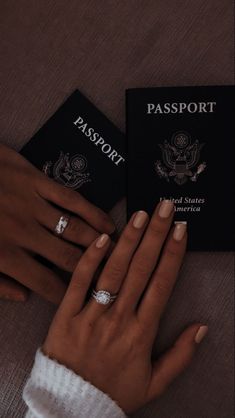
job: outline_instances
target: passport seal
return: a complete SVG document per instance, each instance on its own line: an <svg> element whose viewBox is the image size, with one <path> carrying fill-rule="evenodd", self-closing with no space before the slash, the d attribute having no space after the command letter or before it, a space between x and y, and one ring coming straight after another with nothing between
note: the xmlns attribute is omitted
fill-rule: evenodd
<svg viewBox="0 0 235 418"><path fill-rule="evenodd" d="M91 182L90 173L86 172L88 164L86 157L80 154L76 154L70 157L70 153L64 153L62 150L58 159L53 165L53 161L47 161L44 165L42 171L47 175L55 179L55 181L73 189L77 189L86 183Z"/></svg>
<svg viewBox="0 0 235 418"><path fill-rule="evenodd" d="M200 143L196 139L192 144L190 135L186 132L175 132L171 139L170 143L166 140L162 143L158 144L162 152L162 160L157 160L154 164L154 168L156 173L160 178L164 178L168 183L172 177L176 184L181 185L185 184L189 179L193 182L197 181L199 176L205 169L207 165L205 161L198 165L201 150L205 143Z"/></svg>

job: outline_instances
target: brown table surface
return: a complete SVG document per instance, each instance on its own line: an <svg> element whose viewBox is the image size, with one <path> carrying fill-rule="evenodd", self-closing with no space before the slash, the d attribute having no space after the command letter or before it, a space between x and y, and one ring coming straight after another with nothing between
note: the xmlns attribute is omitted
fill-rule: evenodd
<svg viewBox="0 0 235 418"><path fill-rule="evenodd" d="M188 85L234 84L233 51L233 2L229 0L141 0L117 1L89 0L71 1L36 0L26 1L0 0L0 60L1 64L0 83L0 141L16 149L20 149L72 91L79 87L120 129L125 130L125 89L130 87ZM134 417L185 418L233 418L233 255L229 253L198 253L188 253L175 291L163 321L158 341L158 351L170 344L185 325L194 319L209 323L210 333L200 348L191 366L171 387L163 397L137 413ZM23 417L25 408L21 398L22 388L30 370L36 348L42 343L54 311L52 306L33 294L25 305L4 302L0 302L0 418ZM114 216L119 226L124 224L125 207L123 202L114 210Z"/></svg>

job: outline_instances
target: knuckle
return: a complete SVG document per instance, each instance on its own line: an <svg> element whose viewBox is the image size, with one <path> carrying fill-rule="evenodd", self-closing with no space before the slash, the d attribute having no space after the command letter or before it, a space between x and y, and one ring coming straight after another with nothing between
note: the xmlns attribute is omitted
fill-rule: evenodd
<svg viewBox="0 0 235 418"><path fill-rule="evenodd" d="M80 232L80 221L73 218L70 218L67 229L68 231L69 232L70 232L76 235Z"/></svg>
<svg viewBox="0 0 235 418"><path fill-rule="evenodd" d="M133 264L133 269L136 274L141 275L145 275L149 274L149 266L147 261L147 257L144 257L144 255L142 255L137 257Z"/></svg>
<svg viewBox="0 0 235 418"><path fill-rule="evenodd" d="M78 266L77 271L78 271L80 275L87 276L91 271L95 266L96 268L97 262L95 256L95 254L88 250L83 254L83 255L80 260Z"/></svg>
<svg viewBox="0 0 235 418"><path fill-rule="evenodd" d="M165 250L165 256L169 258L174 258L178 257L180 253L178 248L172 246L168 246Z"/></svg>
<svg viewBox="0 0 235 418"><path fill-rule="evenodd" d="M132 229L128 227L124 230L123 235L123 237L126 243L129 244L133 244L133 243L136 239L136 235Z"/></svg>
<svg viewBox="0 0 235 418"><path fill-rule="evenodd" d="M63 252L63 256L62 258L64 267L69 271L73 271L75 268L79 259L79 253L75 250L72 248L66 248Z"/></svg>
<svg viewBox="0 0 235 418"><path fill-rule="evenodd" d="M81 262L80 262L84 272L86 270L90 270L90 267L93 266L96 260L94 252L92 250L91 252L91 248L84 253L84 254L81 259Z"/></svg>
<svg viewBox="0 0 235 418"><path fill-rule="evenodd" d="M16 249L16 248L3 245L0 244L0 266L3 268L9 264L9 261L14 260L18 254L18 252Z"/></svg>
<svg viewBox="0 0 235 418"><path fill-rule="evenodd" d="M167 294L168 294L170 286L169 280L169 276L167 274L161 273L159 274L158 274L156 279L155 282L155 290L157 294L164 296Z"/></svg>
<svg viewBox="0 0 235 418"><path fill-rule="evenodd" d="M114 323L121 324L123 321L125 317L125 313L124 313L123 309L121 309L114 305L109 311L109 315L108 316L110 319L112 323Z"/></svg>
<svg viewBox="0 0 235 418"><path fill-rule="evenodd" d="M58 196L60 200L60 201L66 204L68 204L76 199L76 204L80 201L79 193L74 193L74 191L69 189L68 187L60 185L60 189L55 190L55 194L56 192Z"/></svg>
<svg viewBox="0 0 235 418"><path fill-rule="evenodd" d="M110 266L106 273L108 277L109 280L115 281L119 279L122 275L122 269L120 265L116 263L113 263L112 266Z"/></svg>
<svg viewBox="0 0 235 418"><path fill-rule="evenodd" d="M79 289L84 290L82 289L86 288L86 280L84 278L83 274L80 274L80 270L79 270L76 275L71 282L70 287L70 288L72 291L74 290L78 291Z"/></svg>
<svg viewBox="0 0 235 418"><path fill-rule="evenodd" d="M107 322L111 328L114 327L116 328L119 324L119 320L121 317L120 312L116 310L111 310L113 311L110 311L108 315L106 315Z"/></svg>
<svg viewBox="0 0 235 418"><path fill-rule="evenodd" d="M164 237L166 233L167 229L166 225L159 222L159 219L158 221L154 221L154 220L150 223L149 228L150 230L153 235L157 237Z"/></svg>
<svg viewBox="0 0 235 418"><path fill-rule="evenodd" d="M59 197L61 202L66 204L71 201L70 189L69 191L66 187L62 186L64 188L60 190L62 191L57 190L58 196Z"/></svg>
<svg viewBox="0 0 235 418"><path fill-rule="evenodd" d="M85 259L79 262L77 267L76 270L76 276L81 278L83 277L87 277L88 273L89 275L90 267L88 263L87 263Z"/></svg>
<svg viewBox="0 0 235 418"><path fill-rule="evenodd" d="M143 333L137 332L135 332L132 337L133 344L136 351L136 346L140 352L141 351L146 348L147 342L147 338L143 338ZM143 330L144 333L147 330Z"/></svg>
<svg viewBox="0 0 235 418"><path fill-rule="evenodd" d="M99 318L100 331L101 329L100 333L104 345L109 345L110 343L113 339L113 337L118 335L119 331L120 325L115 315L109 313L109 314Z"/></svg>
<svg viewBox="0 0 235 418"><path fill-rule="evenodd" d="M75 192L75 195L73 190L69 190L70 195L69 198L70 202L72 198L74 202L75 200L75 203L77 207L81 206L82 200L83 200L81 195L77 192Z"/></svg>

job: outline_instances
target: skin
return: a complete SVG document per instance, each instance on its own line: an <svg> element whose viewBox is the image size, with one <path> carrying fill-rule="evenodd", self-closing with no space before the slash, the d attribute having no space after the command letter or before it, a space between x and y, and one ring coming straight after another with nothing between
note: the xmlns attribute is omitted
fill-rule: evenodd
<svg viewBox="0 0 235 418"><path fill-rule="evenodd" d="M41 256L65 271L73 272L82 253L79 246L87 247L99 236L101 232L111 234L115 228L110 218L101 210L90 203L77 192L58 184L44 175L19 154L11 149L0 144L0 298L23 301L27 298L27 289L31 289L49 301L58 304L64 295L66 287L62 280L50 269L45 266L36 259L35 255ZM70 221L62 237L54 235L54 229L60 217L67 212L71 213Z"/></svg>
<svg viewBox="0 0 235 418"><path fill-rule="evenodd" d="M152 360L153 344L157 334L160 320L173 289L185 253L187 237L186 231L181 241L175 241L171 227L173 212L165 220L159 217L159 203L150 222L146 216L146 221L142 228L134 228L135 213L131 218L112 253L98 278L96 290L106 289L113 294L118 293L118 297L112 304L104 305L98 304L94 298L87 298L94 274L108 250L110 243L110 238L101 249L97 247L98 240L91 244L79 261L65 296L56 314L42 349L46 355L71 369L115 400L126 413L130 414L163 393L171 382L189 365L198 344L195 339L201 324L197 323L189 326L178 338L172 347L157 360Z"/></svg>

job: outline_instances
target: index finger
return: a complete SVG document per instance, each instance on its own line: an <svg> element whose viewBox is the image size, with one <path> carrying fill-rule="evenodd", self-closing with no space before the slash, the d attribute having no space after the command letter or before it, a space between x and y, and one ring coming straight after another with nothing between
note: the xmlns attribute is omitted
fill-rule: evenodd
<svg viewBox="0 0 235 418"><path fill-rule="evenodd" d="M79 193L55 182L55 181L47 177L42 174L41 179L38 184L38 190L37 190L41 197L52 202L57 205L65 209L78 215L98 231L103 232L110 234L115 231L115 226L113 222L109 216L102 210L91 203L87 200Z"/></svg>
<svg viewBox="0 0 235 418"><path fill-rule="evenodd" d="M84 253L80 259L74 272L70 283L64 298L61 305L59 309L66 317L70 316L74 316L78 314L83 308L88 291L95 274L101 262L105 256L110 245L110 239L107 234L103 234L92 243Z"/></svg>

